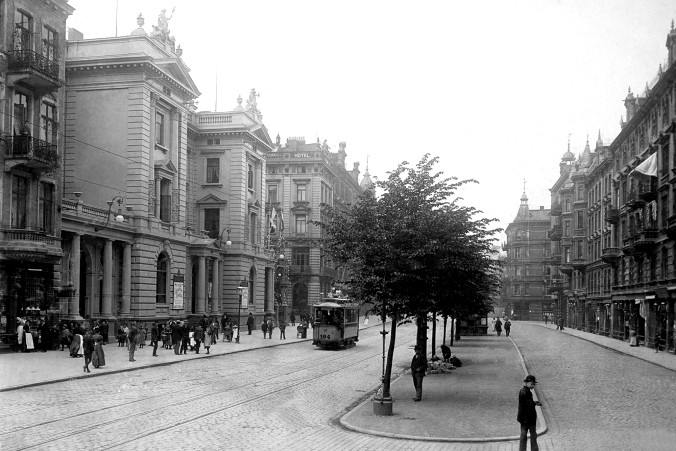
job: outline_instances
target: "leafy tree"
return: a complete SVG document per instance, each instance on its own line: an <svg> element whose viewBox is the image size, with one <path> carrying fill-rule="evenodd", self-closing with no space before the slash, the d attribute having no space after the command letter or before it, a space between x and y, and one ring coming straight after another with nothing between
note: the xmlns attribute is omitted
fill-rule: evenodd
<svg viewBox="0 0 676 451"><path fill-rule="evenodd" d="M472 219L479 212L474 209L460 206L455 194L460 187L475 180L459 180L454 177L442 178L442 173L431 172L439 159L425 155L414 168L404 161L385 180L376 182L376 188L384 193L378 198L370 189L360 196L357 203L344 210L337 210L325 205L323 221L319 224L325 232L327 249L333 260L347 266L350 271L350 279L344 282L351 288L352 295L363 303L371 303L371 313L391 318L390 342L383 384L383 397L390 397L390 379L398 324L416 320L419 328L419 337L424 335L428 312L456 313L455 304L462 303L466 311L484 307L485 295L493 290L493 284L497 279L485 274L491 266L486 256L491 244L490 234L496 232L485 229L492 221Z"/></svg>

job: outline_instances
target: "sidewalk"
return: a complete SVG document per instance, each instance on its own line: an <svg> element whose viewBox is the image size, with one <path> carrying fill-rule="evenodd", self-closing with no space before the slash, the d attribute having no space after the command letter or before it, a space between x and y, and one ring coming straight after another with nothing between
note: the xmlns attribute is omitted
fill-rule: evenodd
<svg viewBox="0 0 676 451"><path fill-rule="evenodd" d="M522 388L526 370L522 357L511 339L504 336L489 335L485 336L467 336L454 343L451 352L461 360L463 366L452 370L451 374L430 374L424 378L422 402L416 402L412 399L415 393L410 372L402 368L392 370L405 371L390 384L393 401L393 416L377 416L373 414L372 395L340 419L340 424L349 429L375 435L407 439L453 442L486 442L518 440L519 428L516 418L518 390ZM541 410L538 406L538 436L547 430Z"/></svg>
<svg viewBox="0 0 676 451"><path fill-rule="evenodd" d="M189 351L184 355L175 355L173 349L163 349L159 343L156 357L152 356L153 348L146 344L142 350L137 346L135 353L135 362L129 362L127 347L119 347L116 339L104 346L106 365L96 370L90 363L91 373L83 373L84 358L71 358L68 350L43 352L37 351L26 353L9 352L0 354L0 391L4 391L57 382L136 370L150 367L168 365L184 361L240 352L265 347L271 347L312 340L312 328L308 328L306 339L296 339L296 326L286 326L286 340L279 340L279 329L275 328L272 334L273 339L264 339L261 329L254 330L250 336L245 331L240 337L240 343L223 341L221 333L216 345L212 345L208 356L202 345L199 354Z"/></svg>
<svg viewBox="0 0 676 451"><path fill-rule="evenodd" d="M533 323L552 330L556 333L566 333L587 341L595 343L606 348L611 349L624 354L629 355L665 368L671 370L676 371L676 355L671 351L669 352L661 351L657 354L654 349L643 346L631 347L628 342L608 337L603 335L599 335L566 327L563 331L557 331L555 324Z"/></svg>

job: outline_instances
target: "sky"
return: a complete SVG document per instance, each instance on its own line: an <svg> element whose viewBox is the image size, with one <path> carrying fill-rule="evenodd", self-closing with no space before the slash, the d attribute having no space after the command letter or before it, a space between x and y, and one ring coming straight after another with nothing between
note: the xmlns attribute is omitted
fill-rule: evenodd
<svg viewBox="0 0 676 451"><path fill-rule="evenodd" d="M525 186L530 208L550 207L550 190L559 175L558 164L568 145L575 156L581 153L588 138L593 149L599 133L607 144L618 135L628 89L641 96L668 56L665 41L676 13L676 3L669 0L541 0L429 1L365 0L320 1L314 0L250 0L237 2L220 0L69 0L75 11L66 24L84 34L85 39L128 35L137 28L136 19L140 12L145 19L144 28L149 34L162 9L175 10L169 22L169 30L183 50L182 58L200 91L199 111L230 111L236 106L238 94L246 100L253 87L259 93L258 106L271 137L305 137L307 142L325 139L334 152L341 141L347 142L347 170L357 161L363 174L367 166L372 177L382 180L401 162L418 163L425 153L441 158L436 168L446 176L479 181L462 187L457 195L503 229L515 218Z"/></svg>

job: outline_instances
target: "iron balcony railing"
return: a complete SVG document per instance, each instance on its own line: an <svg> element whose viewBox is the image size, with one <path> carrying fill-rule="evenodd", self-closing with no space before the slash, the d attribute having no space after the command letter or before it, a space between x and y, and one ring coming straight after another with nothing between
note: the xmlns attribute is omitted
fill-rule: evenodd
<svg viewBox="0 0 676 451"><path fill-rule="evenodd" d="M35 70L56 80L58 80L59 74L59 64L32 50L25 50L13 50L8 52L8 69L11 71L16 71Z"/></svg>
<svg viewBox="0 0 676 451"><path fill-rule="evenodd" d="M4 138L7 158L27 158L27 159L41 162L52 168L59 167L59 160L58 156L57 145L40 139L25 135L11 136Z"/></svg>

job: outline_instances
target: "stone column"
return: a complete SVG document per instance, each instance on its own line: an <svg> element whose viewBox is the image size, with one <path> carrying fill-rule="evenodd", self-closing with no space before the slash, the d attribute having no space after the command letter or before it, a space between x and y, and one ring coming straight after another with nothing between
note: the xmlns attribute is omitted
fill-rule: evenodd
<svg viewBox="0 0 676 451"><path fill-rule="evenodd" d="M112 250L112 240L106 238L103 253L103 287L102 296L103 304L101 314L104 318L112 317L112 303L113 299L112 280L113 265Z"/></svg>
<svg viewBox="0 0 676 451"><path fill-rule="evenodd" d="M219 313L220 301L219 273L219 259L214 257L213 261L212 282L212 295L211 314L217 315Z"/></svg>
<svg viewBox="0 0 676 451"><path fill-rule="evenodd" d="M179 131L180 121L179 123L180 114L178 108L173 108L171 111L171 128L170 147L170 157L171 161L175 164L177 168L179 167L178 163L179 147Z"/></svg>
<svg viewBox="0 0 676 451"><path fill-rule="evenodd" d="M131 290L132 274L131 276L132 266L131 252L132 244L130 243L124 243L123 256L123 279L122 302L122 308L121 315L131 315Z"/></svg>
<svg viewBox="0 0 676 451"><path fill-rule="evenodd" d="M196 314L205 314L206 298L206 257L200 256L198 259L198 269L196 293Z"/></svg>
<svg viewBox="0 0 676 451"><path fill-rule="evenodd" d="M70 300L68 311L68 316L71 318L80 318L79 310L80 284L80 269L81 263L80 259L81 249L81 236L77 233L73 235L70 261L71 259L71 280L74 290Z"/></svg>

